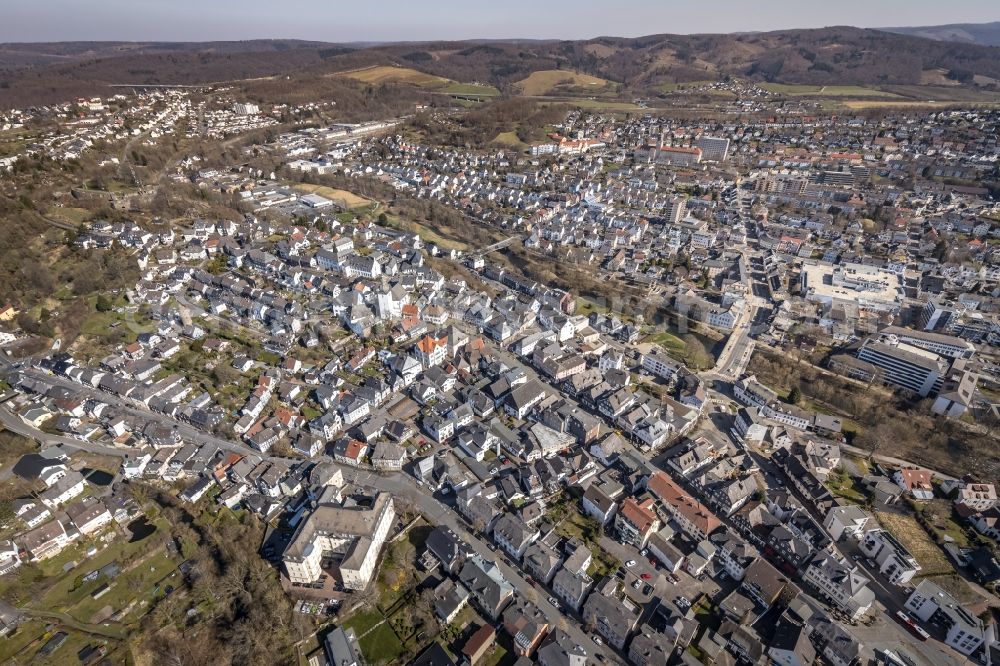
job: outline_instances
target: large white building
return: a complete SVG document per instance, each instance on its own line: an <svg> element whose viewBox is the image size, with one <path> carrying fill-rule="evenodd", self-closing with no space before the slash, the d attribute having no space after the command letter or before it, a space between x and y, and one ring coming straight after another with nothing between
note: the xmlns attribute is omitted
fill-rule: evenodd
<svg viewBox="0 0 1000 666"><path fill-rule="evenodd" d="M915 330L896 326L890 326L879 332L883 336L893 336L901 342L952 359L971 359L976 350L975 346L967 340L955 336L932 332Z"/></svg>
<svg viewBox="0 0 1000 666"><path fill-rule="evenodd" d="M867 532L858 546L865 556L875 562L878 569L890 582L899 585L903 585L909 582L921 568L917 561L901 543L887 531L882 529L874 529Z"/></svg>
<svg viewBox="0 0 1000 666"><path fill-rule="evenodd" d="M801 294L809 300L831 305L839 304L855 304L860 310L881 313L897 313L903 298L902 280L900 275L872 266L851 263L840 265L804 260L800 274Z"/></svg>
<svg viewBox="0 0 1000 666"><path fill-rule="evenodd" d="M948 593L930 580L924 579L914 590L903 606L922 622L930 621L946 628L945 643L964 655L970 655L978 649L984 640L984 629L981 621L973 615Z"/></svg>
<svg viewBox="0 0 1000 666"><path fill-rule="evenodd" d="M259 114L260 110L258 105L250 103L237 103L233 105L233 112L239 115L254 115Z"/></svg>
<svg viewBox="0 0 1000 666"><path fill-rule="evenodd" d="M893 336L885 336L880 339L868 338L858 351L857 357L879 368L882 381L911 391L923 397L939 392L948 369L948 364L935 353L901 342Z"/></svg>
<svg viewBox="0 0 1000 666"><path fill-rule="evenodd" d="M741 379L733 385L734 396L744 405L756 407L761 416L800 430L807 430L811 428L814 420L813 415L797 406L780 402L776 393L767 387L759 383L754 375L750 375Z"/></svg>
<svg viewBox="0 0 1000 666"><path fill-rule="evenodd" d="M320 504L300 523L283 554L284 565L289 578L294 583L312 583L318 581L323 572L321 565L324 558L340 559L338 569L346 589L365 589L372 578L379 552L390 531L395 515L392 497L386 493L378 493L371 502L360 503L349 499L342 505Z"/></svg>
<svg viewBox="0 0 1000 666"><path fill-rule="evenodd" d="M678 195L670 198L666 203L664 210L664 219L667 224L678 224L685 216L687 211L686 202L686 197Z"/></svg>
<svg viewBox="0 0 1000 666"><path fill-rule="evenodd" d="M672 358L661 349L654 346L649 352L641 355L641 363L643 370L655 376L666 379L673 377L679 370L683 366L680 362Z"/></svg>

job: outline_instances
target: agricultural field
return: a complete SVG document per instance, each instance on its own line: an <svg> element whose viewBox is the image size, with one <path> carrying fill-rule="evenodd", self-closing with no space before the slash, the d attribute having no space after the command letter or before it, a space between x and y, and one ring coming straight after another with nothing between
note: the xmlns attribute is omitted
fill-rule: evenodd
<svg viewBox="0 0 1000 666"><path fill-rule="evenodd" d="M792 96L811 97L844 97L867 98L900 98L900 95L874 88L859 86L827 86L766 83L760 86L773 93Z"/></svg>
<svg viewBox="0 0 1000 666"><path fill-rule="evenodd" d="M887 512L876 512L876 518L880 525L896 537L912 554L922 568L920 575L924 576L941 575L949 574L954 572L954 568L942 550L931 538L921 525L910 515Z"/></svg>
<svg viewBox="0 0 1000 666"><path fill-rule="evenodd" d="M541 70L533 72L526 78L517 83L523 95L528 96L542 96L564 92L588 92L593 95L608 91L614 84L608 80L586 74L572 71L552 70Z"/></svg>
<svg viewBox="0 0 1000 666"><path fill-rule="evenodd" d="M955 106L957 102L943 101L926 101L912 100L908 101L868 100L846 100L841 105L852 110L879 109L902 109L913 108L934 109L949 108Z"/></svg>
<svg viewBox="0 0 1000 666"><path fill-rule="evenodd" d="M592 99L562 98L552 102L582 109L608 111L612 112L617 111L623 112L628 111L639 111L647 108L628 102L621 102L612 100Z"/></svg>
<svg viewBox="0 0 1000 666"><path fill-rule="evenodd" d="M406 83L420 87L437 88L446 86L453 82L448 79L436 76L408 68L384 65L346 72L341 72L336 75L375 85L386 83Z"/></svg>
<svg viewBox="0 0 1000 666"><path fill-rule="evenodd" d="M500 91L493 86L481 84L471 83L450 82L438 91L441 92L454 95L485 96L500 96Z"/></svg>
<svg viewBox="0 0 1000 666"><path fill-rule="evenodd" d="M907 86L900 85L896 86L886 86L885 89L903 97L929 102L966 102L987 103L1000 101L1000 92L982 90L961 86L953 86L913 85Z"/></svg>
<svg viewBox="0 0 1000 666"><path fill-rule="evenodd" d="M501 92L493 86L474 83L464 83L426 73L410 68L382 65L337 74L341 76L374 85L386 83L403 83L434 90L443 93L452 95L479 96L498 96Z"/></svg>

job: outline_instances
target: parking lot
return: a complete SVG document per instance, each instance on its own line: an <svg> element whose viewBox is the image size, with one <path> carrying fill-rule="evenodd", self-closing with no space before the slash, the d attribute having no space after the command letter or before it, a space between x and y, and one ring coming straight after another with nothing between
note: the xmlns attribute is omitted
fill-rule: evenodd
<svg viewBox="0 0 1000 666"><path fill-rule="evenodd" d="M600 545L621 561L622 565L615 575L622 581L626 594L637 603L646 604L656 598L661 599L662 603L683 613L687 610L682 602L678 606L677 599L682 598L692 603L701 596L705 595L714 600L719 597L722 587L712 576L712 562L702 575L695 577L682 569L671 575L649 552L644 557L638 549L618 542L608 536L602 536ZM675 537L674 542L686 554L694 551L694 545L680 537Z"/></svg>

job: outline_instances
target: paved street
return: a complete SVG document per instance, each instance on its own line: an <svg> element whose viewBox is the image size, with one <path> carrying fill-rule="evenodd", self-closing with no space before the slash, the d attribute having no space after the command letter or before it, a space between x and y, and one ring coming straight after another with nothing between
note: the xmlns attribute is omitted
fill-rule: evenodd
<svg viewBox="0 0 1000 666"><path fill-rule="evenodd" d="M485 541L471 534L458 514L432 496L405 474L399 473L384 475L342 466L346 479L406 498L432 523L445 526L453 530L477 552L497 564L503 574L521 597L534 599L535 603L545 615L553 627L565 624L565 631L591 655L600 654L610 663L621 664L627 663L607 647L596 645L587 633L583 631L576 621L570 620L560 623L563 614L548 602L547 594L531 585L521 574L520 570L508 564L509 560L498 551L492 551Z"/></svg>

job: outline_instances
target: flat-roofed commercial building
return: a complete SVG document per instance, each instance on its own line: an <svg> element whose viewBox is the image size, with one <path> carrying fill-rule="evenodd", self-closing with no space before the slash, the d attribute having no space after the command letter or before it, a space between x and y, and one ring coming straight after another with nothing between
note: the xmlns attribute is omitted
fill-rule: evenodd
<svg viewBox="0 0 1000 666"><path fill-rule="evenodd" d="M915 330L896 326L890 326L880 332L881 336L893 336L901 342L953 359L971 359L976 350L975 346L967 340L955 336L932 332Z"/></svg>
<svg viewBox="0 0 1000 666"><path fill-rule="evenodd" d="M726 160L731 141L727 138L704 136L700 136L696 142L696 147L702 151L702 159L706 161L711 161L722 162Z"/></svg>
<svg viewBox="0 0 1000 666"><path fill-rule="evenodd" d="M883 313L893 313L898 312L903 296L901 277L894 273L872 266L851 263L840 265L835 265L822 262L804 261L800 274L800 285L802 295L809 300L832 305L839 303L847 303L856 304L860 310Z"/></svg>
<svg viewBox="0 0 1000 666"><path fill-rule="evenodd" d="M940 391L948 366L937 354L900 342L894 345L889 341L884 341L874 338L869 338L858 351L858 358L879 368L884 382L909 390L923 397Z"/></svg>

